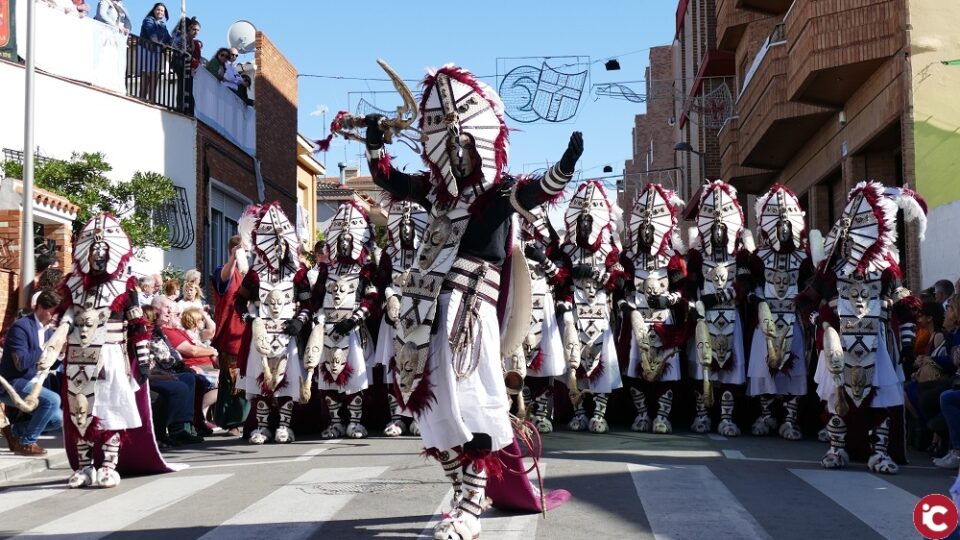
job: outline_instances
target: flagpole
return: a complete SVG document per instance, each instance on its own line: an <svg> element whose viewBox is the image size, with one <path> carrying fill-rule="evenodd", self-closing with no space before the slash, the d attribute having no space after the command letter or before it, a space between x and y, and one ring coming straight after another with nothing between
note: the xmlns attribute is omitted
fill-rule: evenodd
<svg viewBox="0 0 960 540"><path fill-rule="evenodd" d="M28 284L33 282L35 269L33 227L34 142L34 94L35 72L35 1L26 1L27 15L25 88L23 166L23 183L21 244L20 249L20 272L19 305L20 309L31 308L28 294Z"/></svg>

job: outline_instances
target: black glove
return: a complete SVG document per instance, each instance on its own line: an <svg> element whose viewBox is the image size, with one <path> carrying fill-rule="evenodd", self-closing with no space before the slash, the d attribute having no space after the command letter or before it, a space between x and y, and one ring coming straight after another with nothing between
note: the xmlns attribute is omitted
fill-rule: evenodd
<svg viewBox="0 0 960 540"><path fill-rule="evenodd" d="M900 357L901 365L908 366L912 369L915 359L915 354L914 347L912 343L905 343L901 346Z"/></svg>
<svg viewBox="0 0 960 540"><path fill-rule="evenodd" d="M136 379L138 384L142 385L148 380L150 371L150 367L148 363L139 362L137 366L137 374Z"/></svg>
<svg viewBox="0 0 960 540"><path fill-rule="evenodd" d="M533 244L529 244L524 248L524 253L527 258L533 261L538 263L542 263L546 261L546 257L545 253L543 249Z"/></svg>
<svg viewBox="0 0 960 540"><path fill-rule="evenodd" d="M576 131L572 133L566 150L558 163L559 168L561 173L572 175L575 170L576 164L583 152L583 137L581 132Z"/></svg>
<svg viewBox="0 0 960 540"><path fill-rule="evenodd" d="M357 321L353 318L348 318L338 322L334 324L333 328L333 332L341 336L348 334L351 331L358 326Z"/></svg>
<svg viewBox="0 0 960 540"><path fill-rule="evenodd" d="M732 296L727 289L723 289L713 294L706 294L701 297L701 300L705 308L709 309L717 305L724 304L731 300Z"/></svg>
<svg viewBox="0 0 960 540"><path fill-rule="evenodd" d="M647 303L650 308L657 309L663 309L669 306L668 300L666 296L658 295L647 295Z"/></svg>
<svg viewBox="0 0 960 540"><path fill-rule="evenodd" d="M384 115L372 113L365 116L364 120L366 125L366 144L368 148L375 149L381 148L384 144L384 136L383 131L379 128L379 123L381 119L385 118Z"/></svg>
<svg viewBox="0 0 960 540"><path fill-rule="evenodd" d="M620 300L618 303L619 308L623 317L625 318L629 318L631 313L634 311L634 307L630 305L630 303L624 300Z"/></svg>
<svg viewBox="0 0 960 540"><path fill-rule="evenodd" d="M594 277L594 270L591 266L587 265L577 265L572 268L571 275L574 279L585 279Z"/></svg>
<svg viewBox="0 0 960 540"><path fill-rule="evenodd" d="M555 308L556 315L558 319L562 318L565 313L571 311L572 307L568 302L562 301L556 303Z"/></svg>
<svg viewBox="0 0 960 540"><path fill-rule="evenodd" d="M295 336L299 334L302 330L304 325L303 321L297 318L286 321L283 328L283 332L287 335L291 336Z"/></svg>

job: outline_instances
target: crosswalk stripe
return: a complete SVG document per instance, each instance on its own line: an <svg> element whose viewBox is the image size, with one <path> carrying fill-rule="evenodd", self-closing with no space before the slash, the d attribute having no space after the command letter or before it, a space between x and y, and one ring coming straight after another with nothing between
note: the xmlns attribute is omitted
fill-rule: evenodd
<svg viewBox="0 0 960 540"><path fill-rule="evenodd" d="M300 456L296 457L271 460L249 461L250 462L238 461L205 465L194 465L190 467L192 470L216 468L227 468L266 465L274 465L284 463L304 462L320 454L333 448L331 445L342 442L342 439L335 439L319 442L321 446L310 449Z"/></svg>
<svg viewBox="0 0 960 540"><path fill-rule="evenodd" d="M44 487L22 487L8 489L0 493L0 513L7 512L22 506L31 504L35 502L60 493L66 490L62 488Z"/></svg>
<svg viewBox="0 0 960 540"><path fill-rule="evenodd" d="M451 510L450 502L453 496L453 489L450 487L444 495L439 504L432 514L432 518L427 523L417 538L420 539L433 539L433 533L434 529L439 522L441 514Z"/></svg>
<svg viewBox="0 0 960 540"><path fill-rule="evenodd" d="M724 457L720 451L712 450L680 450L658 449L649 450L631 449L612 449L610 450L564 450L546 451L545 454L551 457L561 457L565 455L627 455L641 457L672 458L695 459L717 458Z"/></svg>
<svg viewBox="0 0 960 540"><path fill-rule="evenodd" d="M536 534L539 523L543 515L539 513L525 514L502 514L495 509L491 509L488 515L482 516L481 523L483 535L506 540L536 539ZM538 486L536 471L531 471L528 476L533 485ZM547 463L540 462L539 467L541 474L545 475Z"/></svg>
<svg viewBox="0 0 960 540"><path fill-rule="evenodd" d="M289 483L266 495L203 536L202 540L233 540L273 538L294 539L311 537L325 522L330 520L358 494L359 490L348 493L338 494L324 493L323 484L338 482L354 482L377 477L386 472L390 467L376 467L324 468L312 469Z"/></svg>
<svg viewBox="0 0 960 540"><path fill-rule="evenodd" d="M635 488L655 539L664 540L676 538L691 539L740 538L768 539L769 535L720 480L704 465L678 466L655 466L628 464ZM696 513L696 519L691 519L689 512L677 509L689 510Z"/></svg>
<svg viewBox="0 0 960 540"><path fill-rule="evenodd" d="M889 539L916 538L917 534L912 522L912 512L918 501L918 497L892 484L872 473L852 471L801 469L788 469L795 475L831 499L883 537Z"/></svg>
<svg viewBox="0 0 960 540"><path fill-rule="evenodd" d="M231 476L231 474L220 474L216 475L189 476L167 475L128 491L120 491L114 496L81 510L39 526L24 533L16 538L42 536L48 538L61 538L73 540L97 540L129 526L151 515L175 504Z"/></svg>

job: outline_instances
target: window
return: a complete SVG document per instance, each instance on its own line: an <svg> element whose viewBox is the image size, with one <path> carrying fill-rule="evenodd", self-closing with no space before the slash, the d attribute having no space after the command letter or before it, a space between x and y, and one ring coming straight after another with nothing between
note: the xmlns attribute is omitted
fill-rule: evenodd
<svg viewBox="0 0 960 540"><path fill-rule="evenodd" d="M205 252L205 276L210 273L217 267L225 262L229 258L228 247L229 239L238 233L238 222L245 208L249 202L225 189L221 189L216 185L211 186L207 248Z"/></svg>

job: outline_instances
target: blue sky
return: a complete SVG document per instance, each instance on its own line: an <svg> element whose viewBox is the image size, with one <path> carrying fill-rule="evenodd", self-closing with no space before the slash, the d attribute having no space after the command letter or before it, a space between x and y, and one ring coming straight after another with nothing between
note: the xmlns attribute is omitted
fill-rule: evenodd
<svg viewBox="0 0 960 540"><path fill-rule="evenodd" d="M359 2L288 0L186 0L187 13L201 20L205 57L226 43L227 28L236 20L247 19L272 39L300 73L351 77L384 78L375 60L382 56L405 79L422 79L426 68L453 62L479 75L497 75L499 58L580 55L592 59L589 83L641 80L648 62L647 48L672 42L676 0L510 1L490 0L480 3L440 1L373 1ZM584 132L585 151L580 163L583 177L599 176L608 163L618 174L631 154L631 132L634 114L643 113L643 105L609 98L595 99L587 88L576 118L563 124L521 124L507 118L508 126L522 130L512 133L508 169L516 173L533 171L559 159L573 130ZM348 108L348 92L391 91L390 83L353 80L336 80L301 77L299 88L299 131L310 138L319 138L325 130L320 116L310 115L321 106L328 108L327 123L336 111ZM338 161L358 162L359 145L336 142L326 158L329 174L336 175ZM127 0L136 33L142 18L154 3ZM395 147L396 164L420 168L420 159L409 149ZM390 94L376 94L377 105L389 109L399 104L399 99ZM179 1L166 2L171 14L171 31L180 13ZM616 56L622 68L618 71L605 71L603 61ZM510 60L511 65L540 62ZM483 79L496 88L496 78ZM356 107L356 94L349 105ZM642 83L633 86L642 93Z"/></svg>

